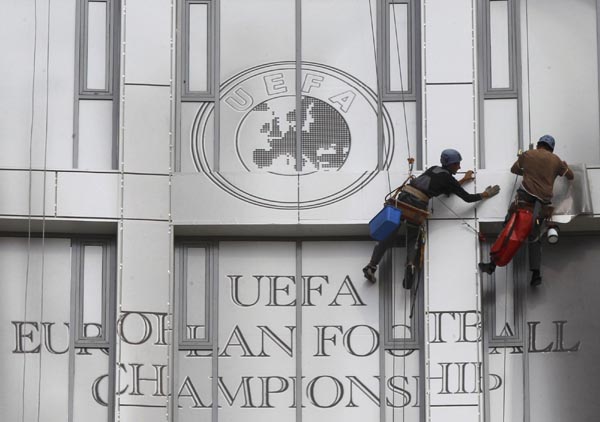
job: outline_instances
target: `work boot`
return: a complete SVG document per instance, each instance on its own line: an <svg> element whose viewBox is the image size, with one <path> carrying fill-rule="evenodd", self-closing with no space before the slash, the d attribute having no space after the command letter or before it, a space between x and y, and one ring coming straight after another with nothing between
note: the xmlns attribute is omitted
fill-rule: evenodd
<svg viewBox="0 0 600 422"><path fill-rule="evenodd" d="M542 278L539 270L532 270L532 275L531 279L530 284L532 287L536 287L542 284Z"/></svg>
<svg viewBox="0 0 600 422"><path fill-rule="evenodd" d="M369 264L363 268L363 273L365 278L372 283L376 283L377 280L375 274L377 267L376 265Z"/></svg>
<svg viewBox="0 0 600 422"><path fill-rule="evenodd" d="M496 266L493 262L486 263L482 262L481 261L478 265L481 271L491 275L492 274L494 273Z"/></svg>
<svg viewBox="0 0 600 422"><path fill-rule="evenodd" d="M405 269L405 273L402 285L405 289L410 290L412 287L414 281L416 270L415 265L411 264L407 264Z"/></svg>

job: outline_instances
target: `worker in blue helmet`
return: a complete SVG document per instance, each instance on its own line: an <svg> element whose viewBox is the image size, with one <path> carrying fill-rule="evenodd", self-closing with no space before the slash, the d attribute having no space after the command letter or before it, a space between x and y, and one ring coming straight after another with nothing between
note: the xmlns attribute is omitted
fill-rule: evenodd
<svg viewBox="0 0 600 422"><path fill-rule="evenodd" d="M523 176L521 184L517 191L515 201L512 203L505 222L518 207L529 208L534 214L534 226L528 240L529 264L532 274L530 284L535 287L542 283L541 271L541 241L540 230L546 219L550 218L552 211L551 204L554 182L557 177L563 176L570 180L574 180L574 174L565 161L559 158L554 152L556 142L552 135L544 135L539 138L536 148L525 152L521 154L511 168L512 173ZM487 263L483 262L478 265L483 272L491 274L495 271L496 265L492 259Z"/></svg>
<svg viewBox="0 0 600 422"><path fill-rule="evenodd" d="M454 176L461 168L460 164L462 160L461 154L456 149L446 149L441 152L440 160L441 166L432 166L419 176L399 188L400 192L397 197L397 203L408 205L410 209L422 210L427 213L428 205L431 198L444 194L455 194L466 202L470 203L493 197L500 191L499 185L488 186L484 192L471 194L464 190L462 186L468 182L474 180L474 172L470 170L458 181ZM418 246L422 231L422 220L410 220L410 213L404 212L402 219L406 222L407 238L407 260L403 285L407 290L412 287L419 259L420 248ZM387 249L393 245L397 237L399 229L375 245L370 261L363 269L364 277L371 282L376 282L376 275L377 267Z"/></svg>

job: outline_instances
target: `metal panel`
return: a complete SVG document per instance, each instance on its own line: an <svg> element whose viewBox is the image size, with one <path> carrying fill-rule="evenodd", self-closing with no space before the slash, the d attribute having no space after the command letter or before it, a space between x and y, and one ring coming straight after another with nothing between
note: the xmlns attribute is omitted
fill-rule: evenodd
<svg viewBox="0 0 600 422"><path fill-rule="evenodd" d="M169 179L167 176L137 175L126 174L124 177L124 189L123 214L125 218L158 219L165 220L169 219L170 190Z"/></svg>
<svg viewBox="0 0 600 422"><path fill-rule="evenodd" d="M294 60L295 48L295 38L294 19L295 5L294 0L262 0L250 2L243 0L220 0L220 23L221 27L220 38L221 72L220 81L225 81L238 72L245 70L257 65L274 62Z"/></svg>
<svg viewBox="0 0 600 422"><path fill-rule="evenodd" d="M181 316L180 347L182 342L208 339L211 317L210 310L210 302L212 275L214 271L212 265L211 244L189 244L183 245L177 250L179 255L177 260L178 288L180 292L179 312Z"/></svg>
<svg viewBox="0 0 600 422"><path fill-rule="evenodd" d="M188 78L187 82L189 91L209 91L209 65L211 65L209 58L210 48L208 41L209 39L209 3L191 3L189 6L189 33L185 35L188 37L189 61Z"/></svg>
<svg viewBox="0 0 600 422"><path fill-rule="evenodd" d="M516 159L519 150L518 127L518 105L516 99L497 99L495 100L484 100L484 135L485 143L483 148L484 154L484 160L486 169L497 170L509 170Z"/></svg>
<svg viewBox="0 0 600 422"><path fill-rule="evenodd" d="M477 302L476 276L477 272L476 264L476 237L474 233L460 221L429 221L427 245L428 255L429 306L431 310L460 310L475 309ZM461 245L461 253L450 253L452 248L447 239L452 239L451 243L455 245Z"/></svg>
<svg viewBox="0 0 600 422"><path fill-rule="evenodd" d="M402 174L407 174L409 165L407 159L410 157L417 159L421 148L422 140L419 138L421 130L419 122L420 107L417 107L417 102L384 102L383 106L389 114L393 127L394 139L394 157L391 161L390 166L390 171ZM414 169L417 170L417 162L415 162Z"/></svg>
<svg viewBox="0 0 600 422"><path fill-rule="evenodd" d="M600 194L597 193L600 192L600 168L596 168L592 169L588 169L587 173L588 175L590 185L589 188L590 192L595 192L591 196L592 201L592 205L594 212L596 215L600 214Z"/></svg>
<svg viewBox="0 0 600 422"><path fill-rule="evenodd" d="M510 88L510 72L509 43L509 10L508 1L489 1L490 15L490 42L491 88Z"/></svg>
<svg viewBox="0 0 600 422"><path fill-rule="evenodd" d="M72 168L72 155L74 112L74 95L75 61L74 52L76 43L75 36L76 16L74 0L63 2L51 2L50 25L50 53L49 62L48 111L47 152L46 163L48 168Z"/></svg>
<svg viewBox="0 0 600 422"><path fill-rule="evenodd" d="M476 421L479 410L479 383L481 355L480 331L479 294L476 257L477 237L472 231L463 225L461 221L430 221L428 225L426 268L426 295L429 299L427 319L429 336L428 343L429 368L427 376L429 380L431 415L432 421L446 421L450 412L465 415L463 420ZM461 250L457 252L452 250L452 245L460 245Z"/></svg>
<svg viewBox="0 0 600 422"><path fill-rule="evenodd" d="M109 397L109 380L105 375L109 366L109 357L101 350L88 349L83 353L75 355L73 383L74 384L73 411L73 421L84 420L90 422L106 422L109 418L109 407L103 403L108 403Z"/></svg>
<svg viewBox="0 0 600 422"><path fill-rule="evenodd" d="M16 166L29 167L29 147L32 101L32 90L34 31L35 18L33 5L25 2L12 2L3 4L3 11L0 15L0 43L3 53L3 63L11 63L11 66L4 65L0 67L0 79L2 83L2 95L0 99L0 125L2 129L4 141L0 143L0 162L2 166Z"/></svg>
<svg viewBox="0 0 600 422"><path fill-rule="evenodd" d="M107 90L109 81L107 73L108 67L107 59L109 56L109 50L110 46L106 43L111 39L107 36L109 29L109 12L108 3L104 2L89 2L87 5L87 40L86 71L85 80L87 84L85 90Z"/></svg>
<svg viewBox="0 0 600 422"><path fill-rule="evenodd" d="M388 12L389 20L389 38L388 42L389 48L389 59L387 71L389 75L389 89L392 91L409 91L411 87L409 81L409 65L413 63L409 55L410 49L408 43L411 38L409 32L409 4L390 4Z"/></svg>
<svg viewBox="0 0 600 422"><path fill-rule="evenodd" d="M168 222L142 222L125 220L123 234L123 276L121 288L121 311L135 312L140 311L166 312L169 293L168 289L169 263L169 243ZM135 324L133 316L130 321ZM144 294L140 294L143 290Z"/></svg>
<svg viewBox="0 0 600 422"><path fill-rule="evenodd" d="M212 364L213 360L210 352L200 353L193 351L180 351L176 357L177 360L176 387L179 391L175 419L176 422L185 422L210 421L212 416L211 402L213 397Z"/></svg>
<svg viewBox="0 0 600 422"><path fill-rule="evenodd" d="M446 0L427 0L425 17L426 62L425 74L427 83L471 82L473 78L473 39L472 4L471 0L459 0L450 2Z"/></svg>
<svg viewBox="0 0 600 422"><path fill-rule="evenodd" d="M58 216L73 217L77 216L109 218L115 218L119 215L118 208L119 174L113 174L70 172L59 172L57 176L57 184L56 203Z"/></svg>
<svg viewBox="0 0 600 422"><path fill-rule="evenodd" d="M524 305L528 331L528 350L530 406L531 422L555 422L567 420L593 420L600 410L600 405L593 394L600 389L600 367L597 363L597 357L600 352L600 339L597 334L600 329L600 317L596 299L600 293L597 280L598 254L600 238L596 235L572 237L562 236L560 242L553 246L544 246L542 262L543 283L538 289L527 288L527 300Z"/></svg>
<svg viewBox="0 0 600 422"><path fill-rule="evenodd" d="M155 0L150 7L146 0L127 0L127 10L124 16L125 37L127 58L125 62L125 83L132 83L169 85L171 77L171 53L170 49L172 14L174 10L170 0Z"/></svg>
<svg viewBox="0 0 600 422"><path fill-rule="evenodd" d="M79 121L78 144L78 169L108 170L112 169L113 151L113 100L79 100Z"/></svg>
<svg viewBox="0 0 600 422"><path fill-rule="evenodd" d="M474 112L473 87L470 83L463 85L435 85L427 87L427 105L426 109L427 123L427 143L426 166L439 165L440 155L443 149L452 148L459 150L463 158L462 165L463 169L473 169L475 164L474 149Z"/></svg>
<svg viewBox="0 0 600 422"><path fill-rule="evenodd" d="M298 220L297 203L298 187L296 178L283 178L275 183L269 180L269 175L262 174L240 173L230 174L221 174L213 181L201 174L177 174L172 179L172 217L175 223L182 224L187 223L210 225L237 224L267 224L272 225L274 221L280 224L295 224ZM249 192L246 188L253 189L264 197L266 206L257 206L252 202L257 198L250 196L244 196ZM287 212L275 209L269 204L270 198L274 198L283 201L290 206ZM224 180L229 182L222 190L216 183ZM234 185L235 190L225 189Z"/></svg>
<svg viewBox="0 0 600 422"><path fill-rule="evenodd" d="M4 54L3 62L11 65L1 67L2 95L0 101L0 121L4 142L0 143L0 165L7 167L30 167L43 168L45 161L48 166L71 167L71 158L68 151L71 140L71 128L67 125L72 118L73 79L74 5L68 1L54 4L47 2L36 4L15 2L3 4L0 37ZM30 156L30 143L33 147Z"/></svg>
<svg viewBox="0 0 600 422"><path fill-rule="evenodd" d="M296 411L291 404L294 399L296 366L295 359L299 352L294 345L294 327L297 323L295 301L299 284L295 279L296 269L296 242L263 242L221 242L219 246L219 277L220 283L218 304L219 331L219 378L224 386L234 395L243 378L250 377L248 383L249 393L254 397L262 396L262 407L258 401L245 406L245 398L237 394L233 400L229 400L219 393L219 420L245 420L251 422L270 420L293 420ZM277 342L272 335L282 340ZM268 400L271 406L265 406Z"/></svg>
<svg viewBox="0 0 600 422"><path fill-rule="evenodd" d="M25 170L19 171L12 171L4 170L0 179L0 187L4 200L0 202L0 214L28 216L30 214L36 216L50 216L54 215L55 195L55 172L45 172L38 171L30 172ZM45 180L45 192L44 189L44 178Z"/></svg>
<svg viewBox="0 0 600 422"><path fill-rule="evenodd" d="M197 142L205 140L204 145L205 154L208 160L209 165L213 167L214 147L214 112L207 117L206 123L203 127L203 131L199 131L194 121L197 117L201 115L204 108L213 107L213 104L209 103L183 102L180 106L180 124L178 128L177 151L177 158L178 162L177 171L184 173L197 172L198 170L195 158L194 149L197 148Z"/></svg>
<svg viewBox="0 0 600 422"><path fill-rule="evenodd" d="M124 135L123 156L125 171L151 173L168 174L170 169L170 88L166 87L133 86L129 85L124 88Z"/></svg>
<svg viewBox="0 0 600 422"><path fill-rule="evenodd" d="M0 261L2 265L2 284L3 292L0 309L0 337L2 344L7 345L3 349L1 372L2 378L11 380L12 384L0 388L0 405L4 419L11 416L15 419L35 420L39 413L52 420L66 420L68 412L68 394L56 394L57 391L66 392L68 387L68 333L70 290L70 239L53 239L1 238L0 243ZM27 400L34 396L36 400Z"/></svg>
<svg viewBox="0 0 600 422"><path fill-rule="evenodd" d="M117 303L120 311L118 328L120 353L118 364L124 365L120 375L121 379L131 377L140 381L127 384L126 392L118 403L118 411L122 418L131 420L141 418L150 421L157 421L164 418L167 403L168 373L167 367L169 352L168 314L170 291L170 261L171 239L168 223L126 221L123 224L121 241L122 253L122 271L118 288L120 293Z"/></svg>
<svg viewBox="0 0 600 422"><path fill-rule="evenodd" d="M302 242L302 265L305 285L302 317L303 331L302 372L303 380L301 390L310 392L304 399L303 421L336 420L341 411L348 420L378 420L379 409L368 395L358 391L356 385L351 386L351 379L362 384L375 395L379 396L379 383L376 377L379 373L379 293L378 286L365 281L360 269L369 258L372 242ZM348 405L353 400L355 405Z"/></svg>
<svg viewBox="0 0 600 422"><path fill-rule="evenodd" d="M381 172L373 175L373 179L369 182L368 186L359 186L355 189L349 191L349 195L344 195L338 200L333 200L326 205L316 208L302 209L299 214L299 218L302 223L321 223L329 226L333 215L338 223L356 222L367 223L381 208L386 194L406 179L406 173L388 175L387 172ZM360 179L359 174L335 172L337 173L324 173L318 174L311 178L300 178L299 194L301 203L314 198L326 198L333 192L352 185L355 180ZM369 230L364 225L362 233L367 234ZM307 183L312 179L313 183Z"/></svg>
<svg viewBox="0 0 600 422"><path fill-rule="evenodd" d="M524 48L523 63L528 60L530 68L523 71L528 72L531 125L530 142L535 143L539 137L547 133L553 134L557 141L555 153L568 162L593 163L600 163L600 144L598 100L598 79L596 1L588 0L566 3L559 0L551 0L541 3L528 1L528 19L522 19L523 30L528 36L529 43L528 50ZM548 30L548 20L553 22L551 31Z"/></svg>
<svg viewBox="0 0 600 422"><path fill-rule="evenodd" d="M310 0L302 0L302 10L301 55L303 61L323 64L348 73L367 85L372 92L376 93L378 89L374 45L377 34L372 32L377 30L375 2L356 0L332 0L328 1ZM338 16L337 20L332 20L331 16ZM303 94L311 95L310 91ZM356 59L361 56L361 60Z"/></svg>
<svg viewBox="0 0 600 422"><path fill-rule="evenodd" d="M488 200L483 200L477 204L477 217L482 221L503 221L507 212L508 206L513 199L520 182L520 178L510 173L506 170L498 170L494 171L490 170L481 171L477 171L477 177L476 181L478 190L482 191L486 186L498 184L501 189L498 195Z"/></svg>
<svg viewBox="0 0 600 422"><path fill-rule="evenodd" d="M104 320L103 315L103 247L99 245L83 245L83 281L82 285L83 303L83 324L102 324Z"/></svg>

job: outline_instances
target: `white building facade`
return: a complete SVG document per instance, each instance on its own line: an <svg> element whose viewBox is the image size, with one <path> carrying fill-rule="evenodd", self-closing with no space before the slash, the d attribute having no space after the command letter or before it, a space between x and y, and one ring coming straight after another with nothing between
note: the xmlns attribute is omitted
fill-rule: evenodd
<svg viewBox="0 0 600 422"><path fill-rule="evenodd" d="M522 422L596 421L600 410L595 393L600 390L600 311L596 305L600 243L599 4L594 0L1 0L0 5L0 278L0 414L2 421L178 421L506 421ZM406 250L404 234L381 262L376 285L365 281L361 272L373 249L367 223L381 208L385 195L409 178L438 163L442 149L457 148L463 156L461 173L472 168L477 179L465 188L474 193L499 183L501 194L473 205L443 195L433 200L417 287L411 291L401 288ZM477 263L486 258L520 180L508 171L519 153L546 133L557 138L556 153L574 169L576 181L556 180L554 206L562 237L557 245L543 244L542 286L530 288L526 248L492 277L478 273Z"/></svg>

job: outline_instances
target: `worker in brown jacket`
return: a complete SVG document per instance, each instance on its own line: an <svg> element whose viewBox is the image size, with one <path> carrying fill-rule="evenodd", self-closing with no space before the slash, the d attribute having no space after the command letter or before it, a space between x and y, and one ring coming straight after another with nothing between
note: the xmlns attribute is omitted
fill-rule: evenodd
<svg viewBox="0 0 600 422"><path fill-rule="evenodd" d="M560 176L564 176L569 180L574 180L574 174L565 161L561 160L554 152L555 140L551 135L544 135L539 140L535 149L524 152L511 167L511 173L523 176L521 185L517 191L517 200L530 204L535 211L534 216L534 226L529 238L528 247L530 271L532 271L531 286L538 286L542 281L540 270L541 262L541 238L539 234L544 208L550 205L553 195L553 187L555 179ZM487 263L480 263L479 266L481 270L489 274L493 273L496 266L494 261Z"/></svg>

